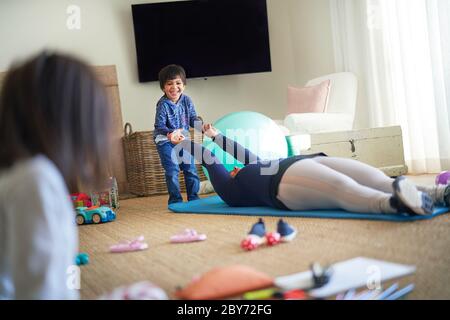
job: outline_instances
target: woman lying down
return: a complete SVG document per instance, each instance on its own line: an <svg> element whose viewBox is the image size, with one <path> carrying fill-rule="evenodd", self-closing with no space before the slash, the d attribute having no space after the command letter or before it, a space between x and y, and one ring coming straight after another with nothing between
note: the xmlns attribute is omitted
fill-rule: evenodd
<svg viewBox="0 0 450 320"><path fill-rule="evenodd" d="M221 148L245 165L242 169L236 168L229 172L215 155L203 146L183 137L176 142L174 161L191 161L191 156L183 156L183 151L187 151L208 170L210 180L216 192L227 205L236 207L267 206L287 210L305 210L338 209L359 213L405 213L423 215L432 214L434 205L450 205L450 186L417 186L403 176L393 179L387 176L379 169L352 159L329 157L324 154L303 155L274 160L262 160L241 145L223 135L215 128L210 125L206 125L205 135L209 137Z"/></svg>

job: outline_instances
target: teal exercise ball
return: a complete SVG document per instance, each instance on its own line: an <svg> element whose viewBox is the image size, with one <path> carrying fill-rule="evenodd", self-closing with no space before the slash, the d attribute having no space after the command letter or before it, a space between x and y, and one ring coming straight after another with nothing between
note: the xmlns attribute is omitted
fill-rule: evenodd
<svg viewBox="0 0 450 320"><path fill-rule="evenodd" d="M255 154L261 159L266 160L270 160L288 157L288 149L285 137L282 131L274 121L268 117L260 113L248 111L241 111L228 114L217 120L213 125L224 135L242 145ZM205 136L203 143L204 146L215 154L218 159L222 162L227 170L230 171L236 166L242 168L243 164L224 151L209 138ZM209 178L207 170L203 167L204 174Z"/></svg>

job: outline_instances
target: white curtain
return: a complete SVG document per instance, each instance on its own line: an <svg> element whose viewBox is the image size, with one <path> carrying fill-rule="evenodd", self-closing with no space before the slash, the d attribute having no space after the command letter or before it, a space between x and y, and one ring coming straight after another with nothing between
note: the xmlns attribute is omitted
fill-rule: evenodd
<svg viewBox="0 0 450 320"><path fill-rule="evenodd" d="M374 127L394 125L402 125L405 158L411 174L432 173L450 169L450 0L330 0L336 65L337 71L352 71L358 76L359 84L358 108L356 122L358 127Z"/></svg>

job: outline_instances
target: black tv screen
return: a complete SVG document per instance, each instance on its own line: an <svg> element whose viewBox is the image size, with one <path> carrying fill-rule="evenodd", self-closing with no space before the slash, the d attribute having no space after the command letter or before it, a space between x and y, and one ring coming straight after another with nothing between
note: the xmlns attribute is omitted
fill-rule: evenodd
<svg viewBox="0 0 450 320"><path fill-rule="evenodd" d="M161 68L169 64L177 64L184 67L189 78L193 78L246 73L270 72L271 66L268 25L266 0L198 0L194 1L181 1L132 5L132 13L136 46L139 82L158 81L158 73Z"/></svg>

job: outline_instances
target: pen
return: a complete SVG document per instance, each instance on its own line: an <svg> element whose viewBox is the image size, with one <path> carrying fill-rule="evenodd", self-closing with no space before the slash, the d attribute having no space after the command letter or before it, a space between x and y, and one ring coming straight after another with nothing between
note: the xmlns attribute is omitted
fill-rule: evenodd
<svg viewBox="0 0 450 320"><path fill-rule="evenodd" d="M356 292L355 289L352 289L348 291L345 295L343 299L344 300L349 300L353 299L353 296L354 298Z"/></svg>
<svg viewBox="0 0 450 320"><path fill-rule="evenodd" d="M283 292L279 292L275 293L273 297L275 298L289 300L303 300L307 298L305 293L303 290L295 289L293 290L291 290Z"/></svg>
<svg viewBox="0 0 450 320"><path fill-rule="evenodd" d="M376 300L383 300L394 292L398 289L399 285L398 283L395 283L387 289L381 293L376 298Z"/></svg>
<svg viewBox="0 0 450 320"><path fill-rule="evenodd" d="M278 290L272 289L263 289L265 290L261 290L244 293L243 298L246 300L259 300L268 299L272 298L277 291Z"/></svg>
<svg viewBox="0 0 450 320"><path fill-rule="evenodd" d="M275 289L266 289L244 293L243 298L246 300L254 300L275 299L306 299L306 295L304 291L297 289L285 291L279 291Z"/></svg>
<svg viewBox="0 0 450 320"><path fill-rule="evenodd" d="M340 293L336 296L336 300L343 300L345 295L343 294L345 293Z"/></svg>
<svg viewBox="0 0 450 320"><path fill-rule="evenodd" d="M396 300L406 295L411 292L414 288L414 284L410 284L402 289L385 298L385 300Z"/></svg>
<svg viewBox="0 0 450 320"><path fill-rule="evenodd" d="M369 290L365 290L361 292L356 294L355 292L355 295L350 299L353 300L363 300L366 295L370 292Z"/></svg>
<svg viewBox="0 0 450 320"><path fill-rule="evenodd" d="M378 295L379 291L379 290L374 289L376 290L368 290L364 291L358 295L353 298L353 300L371 300Z"/></svg>

